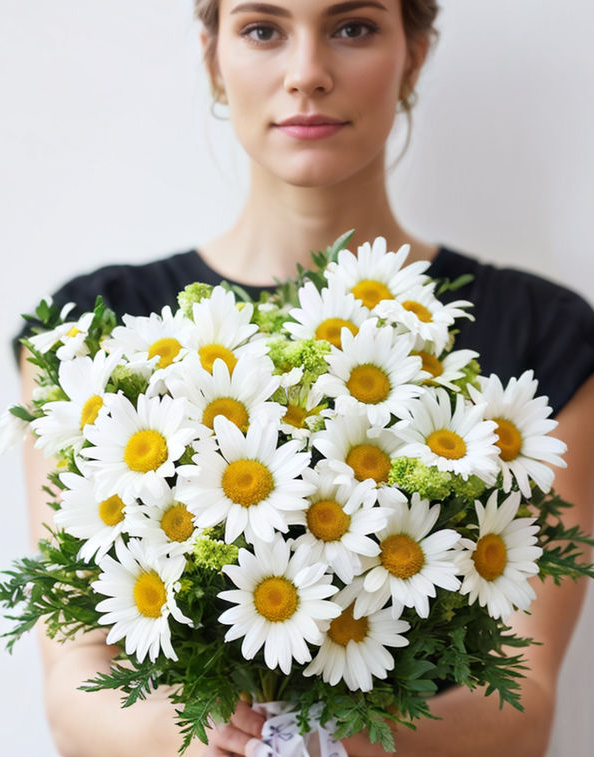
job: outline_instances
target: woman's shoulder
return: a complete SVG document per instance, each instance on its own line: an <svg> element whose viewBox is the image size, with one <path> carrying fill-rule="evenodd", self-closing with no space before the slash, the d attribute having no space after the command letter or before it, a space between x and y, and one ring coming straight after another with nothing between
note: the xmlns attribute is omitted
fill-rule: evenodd
<svg viewBox="0 0 594 757"><path fill-rule="evenodd" d="M447 293L447 299L466 299L473 303L474 321L462 325L457 345L476 349L480 352L483 373L496 372L505 379L531 368L540 382L540 392L547 394L555 411L559 410L573 394L580 384L594 372L594 310L584 297L566 286L530 272L512 267L501 267L443 247L431 271L433 276L453 280L464 274L471 274L472 280L456 291Z"/></svg>
<svg viewBox="0 0 594 757"><path fill-rule="evenodd" d="M53 295L54 302L59 306L71 302L75 304L74 314L79 314L93 309L97 296L101 295L106 305L118 314L147 315L153 311L160 310L165 305L174 305L179 291L200 276L200 259L194 250L174 254L147 262L134 264L117 264L107 265L72 278L59 288Z"/></svg>

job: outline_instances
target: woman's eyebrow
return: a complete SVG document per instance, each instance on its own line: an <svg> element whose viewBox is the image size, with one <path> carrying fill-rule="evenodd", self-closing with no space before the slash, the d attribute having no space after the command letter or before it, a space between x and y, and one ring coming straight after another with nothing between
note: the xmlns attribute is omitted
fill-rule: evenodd
<svg viewBox="0 0 594 757"><path fill-rule="evenodd" d="M251 2L238 5L230 11L232 15L241 12L257 12L282 17L290 17L291 13L287 9L271 4L259 2ZM331 6L326 10L324 15L332 16L365 7L372 7L387 11L387 8L381 3L374 0L348 0Z"/></svg>

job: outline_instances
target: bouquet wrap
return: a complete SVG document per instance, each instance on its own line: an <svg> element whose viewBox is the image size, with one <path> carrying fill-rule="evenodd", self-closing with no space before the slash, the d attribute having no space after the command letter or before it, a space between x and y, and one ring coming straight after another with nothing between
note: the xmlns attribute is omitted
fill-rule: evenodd
<svg viewBox="0 0 594 757"><path fill-rule="evenodd" d="M258 746L255 757L346 757L347 753L340 741L333 738L332 734L336 725L328 722L325 727L321 725L319 718L321 706L313 707L310 712L310 730L305 733L301 732L294 709L293 703L287 702L254 703L253 709L267 718L263 726L261 739L267 748Z"/></svg>

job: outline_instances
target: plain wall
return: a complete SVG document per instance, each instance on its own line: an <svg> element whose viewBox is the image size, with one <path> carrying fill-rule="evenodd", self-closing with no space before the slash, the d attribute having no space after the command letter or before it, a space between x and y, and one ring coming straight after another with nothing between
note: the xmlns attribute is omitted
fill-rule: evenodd
<svg viewBox="0 0 594 757"><path fill-rule="evenodd" d="M237 214L246 185L245 163L226 123L212 119L190 0L0 0L0 245L3 267L0 286L0 409L18 397L17 378L7 341L19 326L18 316L72 275L111 262L145 260L196 247L225 228ZM449 0L440 20L441 39L421 78L411 146L389 181L395 210L406 227L427 241L445 243L496 263L531 269L568 285L594 301L594 265L591 258L594 197L594 56L592 49L594 6L590 0L479 0ZM0 652L0 728L3 754L54 757L42 711L40 678L34 637L19 642L12 657ZM592 590L564 667L550 757L592 757L594 727L591 673L593 667L594 595ZM3 500L0 559L2 569L27 550L25 507L18 452L0 459Z"/></svg>

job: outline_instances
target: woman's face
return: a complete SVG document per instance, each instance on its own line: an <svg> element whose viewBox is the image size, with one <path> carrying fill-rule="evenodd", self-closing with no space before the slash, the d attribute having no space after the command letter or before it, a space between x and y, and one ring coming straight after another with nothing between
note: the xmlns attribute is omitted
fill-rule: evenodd
<svg viewBox="0 0 594 757"><path fill-rule="evenodd" d="M398 100L414 68L404 31L399 0L354 0L338 3L333 0L273 0L265 3L242 0L220 0L216 67L230 110L230 115L236 135L249 156L265 170L291 184L301 186L328 186L351 177L374 163L383 168L384 150L394 119ZM283 121L305 115L319 117L318 121L334 121L334 125L282 126Z"/></svg>

